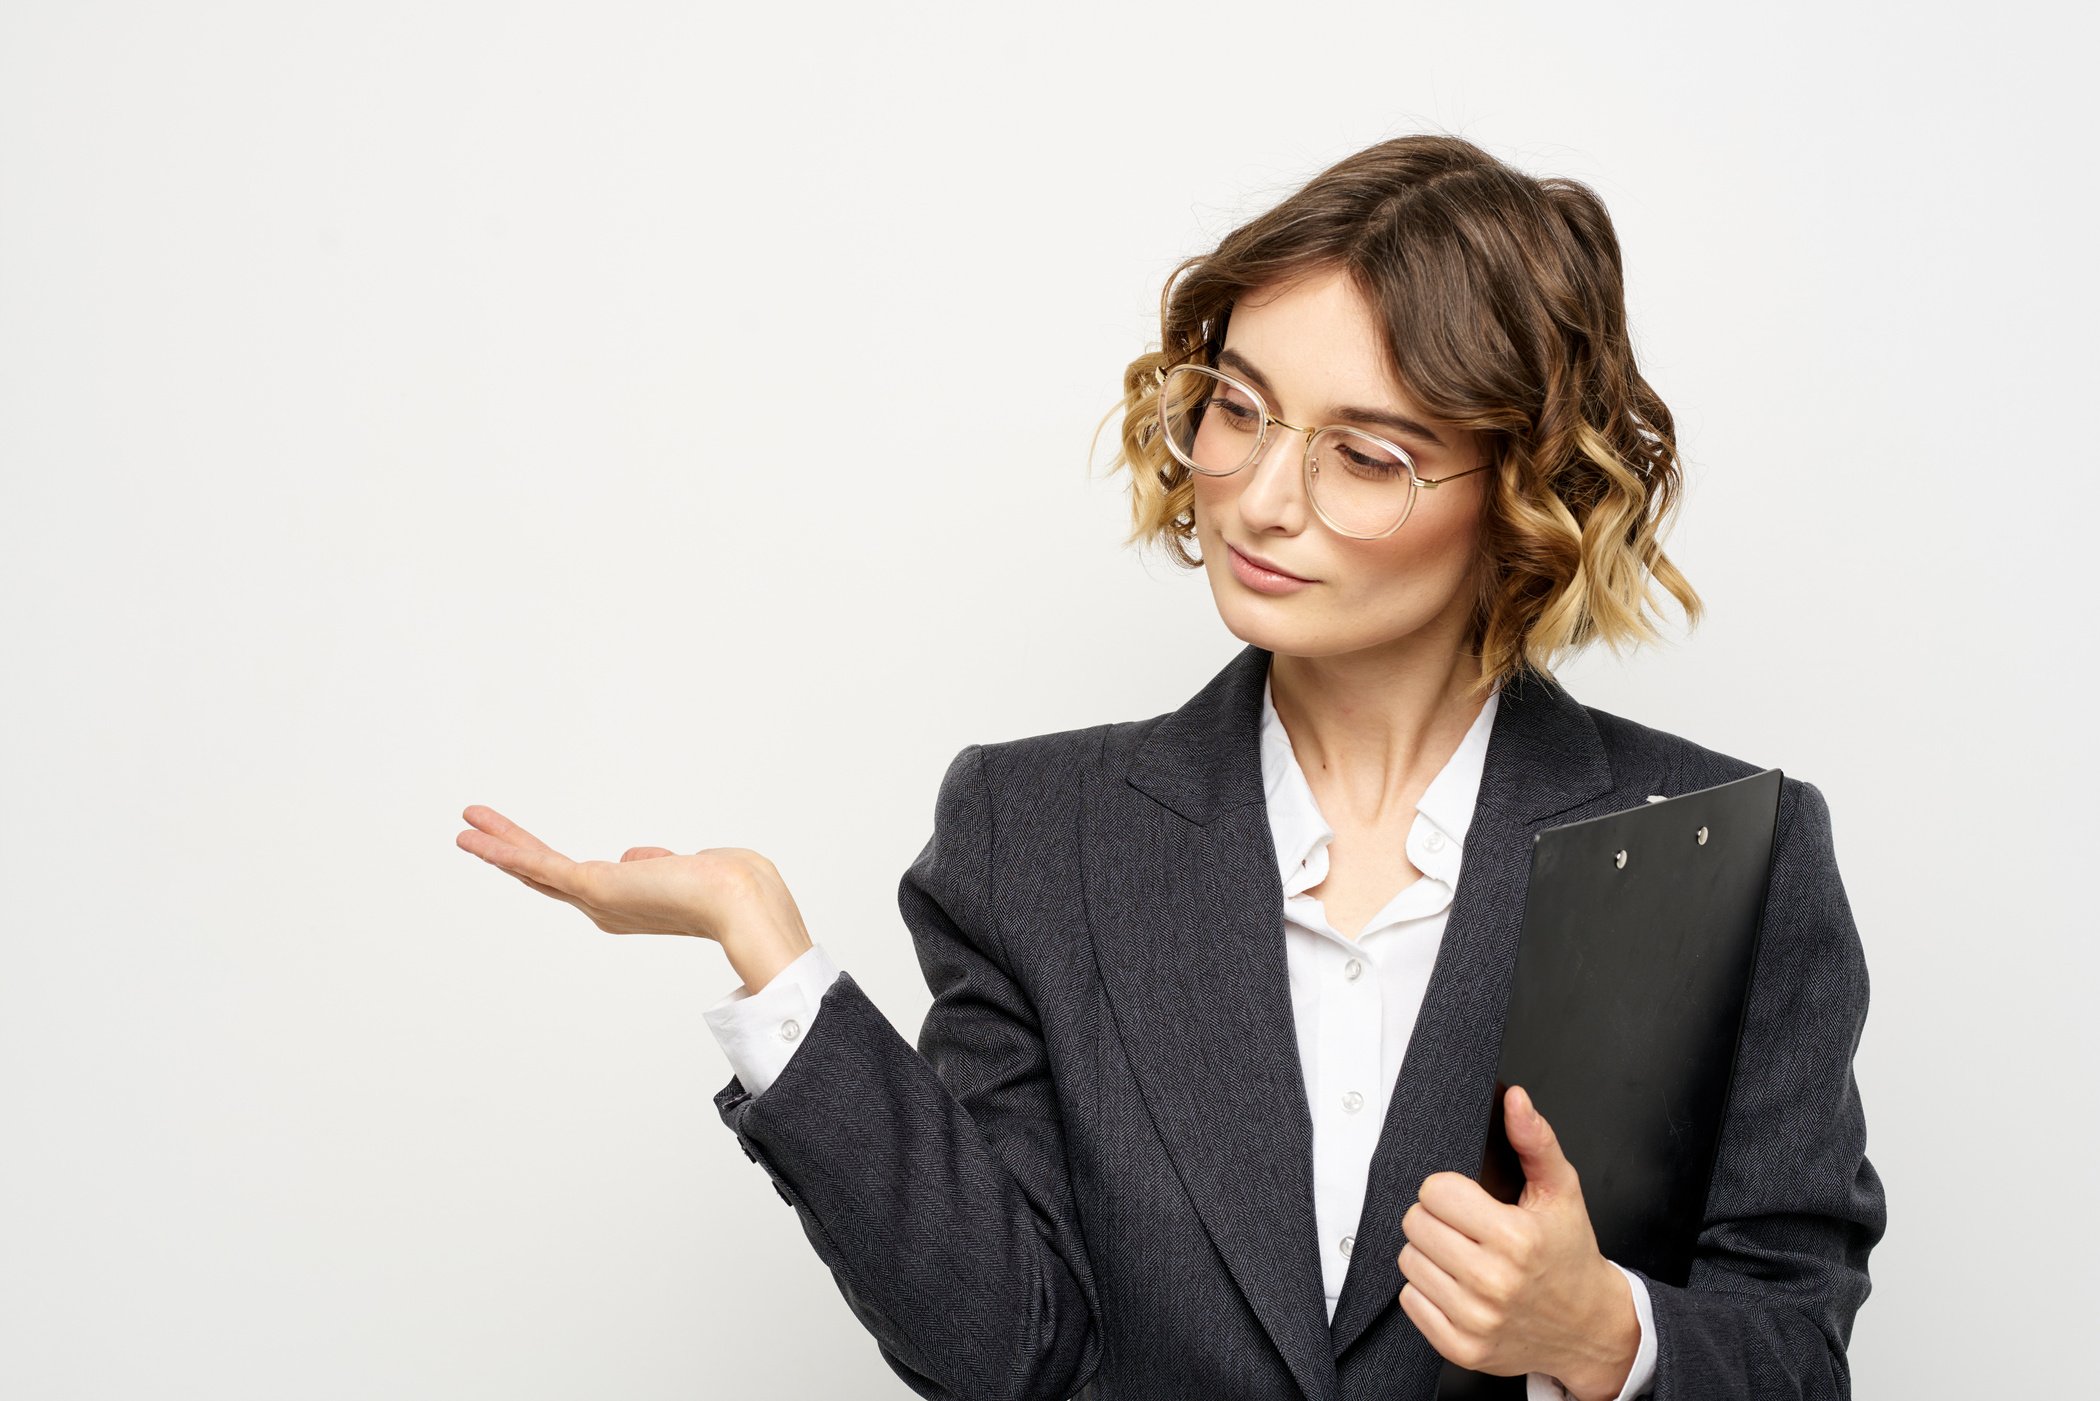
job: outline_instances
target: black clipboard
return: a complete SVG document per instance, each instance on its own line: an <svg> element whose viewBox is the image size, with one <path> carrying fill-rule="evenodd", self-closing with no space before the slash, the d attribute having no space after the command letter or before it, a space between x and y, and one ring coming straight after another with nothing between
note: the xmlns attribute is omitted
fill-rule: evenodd
<svg viewBox="0 0 2100 1401"><path fill-rule="evenodd" d="M1479 1181L1498 1201L1517 1201L1524 1177L1503 1125L1503 1097L1511 1085L1524 1085L1581 1176L1584 1197L1603 1255L1667 1284L1685 1285L1703 1220L1762 923L1783 775L1776 767L1716 786L1539 832L1534 841L1525 910ZM1440 1379L1438 1401L1524 1397L1524 1378L1474 1373L1446 1362Z"/></svg>

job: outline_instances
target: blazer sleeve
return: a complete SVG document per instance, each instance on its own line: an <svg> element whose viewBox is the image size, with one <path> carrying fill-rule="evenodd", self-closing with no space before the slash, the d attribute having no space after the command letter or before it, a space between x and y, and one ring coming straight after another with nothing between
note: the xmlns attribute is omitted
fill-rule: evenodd
<svg viewBox="0 0 2100 1401"><path fill-rule="evenodd" d="M771 1178L887 1363L918 1395L943 1401L1062 1401L1085 1386L1101 1358L1100 1305L1077 1223L1058 1106L1042 1029L993 923L991 799L981 745L971 745L953 759L939 787L933 835L900 880L898 901L934 1000L913 1049L844 970L825 991L811 1028L770 1087L753 1096L736 1077L714 1097L721 1118Z"/></svg>
<svg viewBox="0 0 2100 1401"><path fill-rule="evenodd" d="M1703 1225L1685 1288L1648 1279L1658 1349L1652 1401L1851 1397L1847 1351L1855 1315L1870 1291L1867 1257L1886 1229L1884 1190L1866 1154L1866 1124L1852 1065L1868 1009L1869 983L1864 954L1836 863L1828 804L1815 785L1788 777L1785 781L1760 940Z"/></svg>

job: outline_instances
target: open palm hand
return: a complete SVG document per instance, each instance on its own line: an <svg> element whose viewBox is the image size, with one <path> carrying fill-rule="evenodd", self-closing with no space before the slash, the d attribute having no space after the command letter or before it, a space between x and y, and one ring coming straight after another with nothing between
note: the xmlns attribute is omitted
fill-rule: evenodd
<svg viewBox="0 0 2100 1401"><path fill-rule="evenodd" d="M648 933L705 937L721 942L764 910L793 909L793 903L771 860L746 848L712 848L683 856L657 846L630 847L618 861L570 859L491 808L476 804L461 814L471 828L458 834L457 845L541 893L580 909L599 929L616 934Z"/></svg>

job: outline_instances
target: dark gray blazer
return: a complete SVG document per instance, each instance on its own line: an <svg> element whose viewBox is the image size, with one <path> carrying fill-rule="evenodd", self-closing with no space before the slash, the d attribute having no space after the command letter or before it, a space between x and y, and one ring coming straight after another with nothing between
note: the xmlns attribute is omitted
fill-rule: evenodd
<svg viewBox="0 0 2100 1401"><path fill-rule="evenodd" d="M754 1098L735 1077L714 1098L723 1120L772 1179L888 1364L919 1396L1130 1401L1434 1397L1442 1361L1398 1304L1402 1216L1431 1172L1478 1173L1535 832L1747 775L1759 767L1579 703L1551 681L1505 687L1446 929L1375 1153L1351 1263L1330 1330L1316 1252L1311 1117L1298 1058L1258 741L1268 651L1248 645L1181 708L1153 718L964 748L941 782L932 837L900 881L900 904L934 1000L913 1048L843 971L780 1077ZM1689 1288L1650 1281L1658 1348L1653 1400L1849 1396L1846 1348L1886 1213L1851 1064L1868 1007L1868 971L1833 854L1829 809L1812 783L1783 781L1771 888L1731 1101Z"/></svg>

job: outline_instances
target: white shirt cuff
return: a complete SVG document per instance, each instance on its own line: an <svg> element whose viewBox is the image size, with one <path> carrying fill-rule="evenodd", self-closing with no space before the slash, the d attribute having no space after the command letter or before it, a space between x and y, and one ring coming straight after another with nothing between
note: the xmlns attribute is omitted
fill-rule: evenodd
<svg viewBox="0 0 2100 1401"><path fill-rule="evenodd" d="M742 984L703 1011L703 1018L724 1051L734 1073L751 1095L759 1095L777 1078L814 1023L822 996L839 972L821 945L814 943L753 995Z"/></svg>
<svg viewBox="0 0 2100 1401"><path fill-rule="evenodd" d="M1614 1263L1628 1279L1640 1328L1640 1337L1635 1360L1618 1401L1630 1401L1644 1394L1652 1384L1657 1362L1657 1346L1651 1298L1645 1282L1640 1276Z"/></svg>
<svg viewBox="0 0 2100 1401"><path fill-rule="evenodd" d="M1656 1365L1657 1352L1651 1299L1642 1277L1612 1262L1627 1277L1640 1328L1637 1354L1625 1383L1615 1401L1634 1401L1645 1393L1651 1385ZM1556 1379L1544 1374L1530 1373L1526 1380L1526 1401L1562 1401L1570 1395Z"/></svg>

